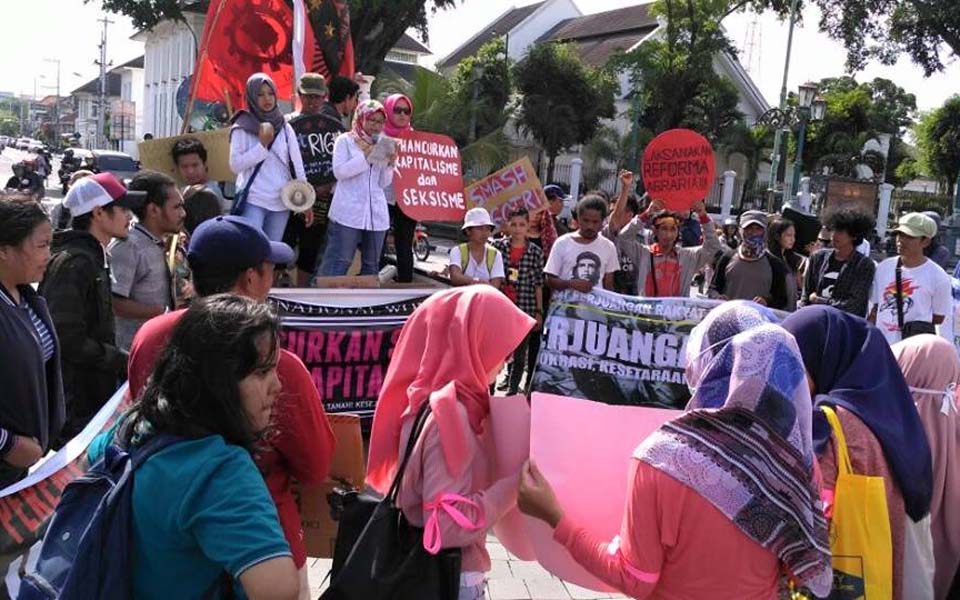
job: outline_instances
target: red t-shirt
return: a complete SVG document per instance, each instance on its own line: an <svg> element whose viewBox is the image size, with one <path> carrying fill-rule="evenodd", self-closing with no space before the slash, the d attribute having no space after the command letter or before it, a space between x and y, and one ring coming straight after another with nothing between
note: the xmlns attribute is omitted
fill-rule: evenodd
<svg viewBox="0 0 960 600"><path fill-rule="evenodd" d="M273 428L262 450L257 452L254 458L265 479L269 492L276 505L280 523L298 569L306 563L306 550L303 538L301 519L291 485L293 478L305 485L317 485L323 482L329 473L334 451L335 440L318 393L310 373L298 357L286 350L280 349L277 369L282 391L274 411ZM128 364L128 379L132 397L136 398L142 392L184 309L156 317L146 322L137 333L131 346Z"/></svg>
<svg viewBox="0 0 960 600"><path fill-rule="evenodd" d="M683 296L680 289L681 279L680 263L675 253L667 255L660 250L658 244L653 244L651 251L654 257L654 264L648 275L644 292L646 297L678 297ZM654 287L654 278L656 278L656 287Z"/></svg>
<svg viewBox="0 0 960 600"><path fill-rule="evenodd" d="M520 262L526 250L526 246L515 246L511 245L510 250L505 279L502 289L504 293L515 305L517 301L517 286L519 279L519 272Z"/></svg>

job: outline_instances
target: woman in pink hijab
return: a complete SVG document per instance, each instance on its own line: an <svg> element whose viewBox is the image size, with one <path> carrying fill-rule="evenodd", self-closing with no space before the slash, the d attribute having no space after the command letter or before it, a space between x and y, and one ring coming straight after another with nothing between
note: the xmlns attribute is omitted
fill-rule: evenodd
<svg viewBox="0 0 960 600"><path fill-rule="evenodd" d="M397 205L395 188L392 183L384 191L389 207L391 224L393 233L397 264L397 282L402 283L409 283L413 282L414 266L413 244L416 225L416 221L408 217ZM413 104L409 97L402 94L394 94L387 97L384 101L384 106L386 113L384 132L387 136L395 138L403 136L405 132L412 131Z"/></svg>
<svg viewBox="0 0 960 600"><path fill-rule="evenodd" d="M931 526L935 564L934 585L934 598L941 599L950 597L950 585L960 565L960 513L957 508L960 501L960 418L957 411L956 387L960 382L960 359L955 348L943 338L929 334L912 337L893 345L892 349L912 393L931 449L933 464L933 494L930 508Z"/></svg>
<svg viewBox="0 0 960 600"><path fill-rule="evenodd" d="M435 293L414 312L403 328L382 387L373 422L367 471L367 484L385 494L397 470L399 454L407 442L415 417L424 403L430 402L431 412L404 475L397 503L412 525L423 527L429 521L435 525L425 528L424 543L429 552L447 548L462 548L461 599L483 599L484 574L492 567L485 545L486 533L515 503L519 473L493 481L491 440L486 425L490 409L489 387L504 363L536 323L505 296L489 286L471 286ZM459 511L464 518L455 520L450 514Z"/></svg>

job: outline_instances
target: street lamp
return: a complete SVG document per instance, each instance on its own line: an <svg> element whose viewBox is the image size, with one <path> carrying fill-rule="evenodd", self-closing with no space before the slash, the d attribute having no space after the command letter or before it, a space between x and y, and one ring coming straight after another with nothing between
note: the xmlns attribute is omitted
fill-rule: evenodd
<svg viewBox="0 0 960 600"><path fill-rule="evenodd" d="M767 111L757 119L757 124L769 126L778 130L798 128L797 137L797 149L792 180L791 193L799 188L802 168L802 156L805 142L806 130L809 123L820 121L824 118L826 110L826 103L818 94L818 86L813 83L805 83L799 87L798 96L798 106L794 108L773 108ZM775 191L777 175L775 170L771 176L771 190ZM773 169L778 169L778 157L775 157ZM785 189L784 200L788 197Z"/></svg>

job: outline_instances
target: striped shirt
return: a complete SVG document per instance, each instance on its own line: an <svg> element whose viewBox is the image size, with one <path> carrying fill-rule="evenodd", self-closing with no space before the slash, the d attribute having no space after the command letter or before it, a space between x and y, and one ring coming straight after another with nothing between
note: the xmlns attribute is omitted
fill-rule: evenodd
<svg viewBox="0 0 960 600"><path fill-rule="evenodd" d="M36 334L36 338L40 345L44 363L50 360L54 353L55 348L53 336L48 328L43 322L32 308L24 301L21 305L17 305L4 287L0 285L0 297L13 307L25 310L34 328ZM2 447L2 440L0 440L0 447Z"/></svg>

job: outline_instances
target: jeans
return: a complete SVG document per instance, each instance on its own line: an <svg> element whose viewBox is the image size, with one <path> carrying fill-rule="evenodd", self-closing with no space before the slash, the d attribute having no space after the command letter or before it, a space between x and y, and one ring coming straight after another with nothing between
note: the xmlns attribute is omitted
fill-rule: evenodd
<svg viewBox="0 0 960 600"><path fill-rule="evenodd" d="M278 242L283 241L284 232L286 228L287 222L290 217L290 211L286 210L282 211L272 211L248 203L243 209L242 217L262 229L262 230L271 241Z"/></svg>
<svg viewBox="0 0 960 600"><path fill-rule="evenodd" d="M361 252L361 268L360 275L375 275L379 273L379 263L383 244L387 231L375 231L356 229L331 221L328 226L326 247L318 275L326 277L341 276L346 275L358 246Z"/></svg>

